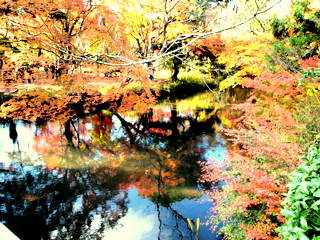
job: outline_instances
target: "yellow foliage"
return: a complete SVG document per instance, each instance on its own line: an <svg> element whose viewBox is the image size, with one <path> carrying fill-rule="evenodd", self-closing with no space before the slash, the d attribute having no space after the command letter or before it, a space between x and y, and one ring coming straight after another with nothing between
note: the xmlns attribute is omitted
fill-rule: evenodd
<svg viewBox="0 0 320 240"><path fill-rule="evenodd" d="M176 104L176 108L178 112L190 111L191 112L201 109L208 109L217 108L219 107L219 103L215 101L213 94L211 92L207 92L205 93L199 94L193 97L177 101ZM157 108L161 109L164 108L168 105L166 104L159 104L154 108L159 109ZM170 109L169 105L167 109Z"/></svg>
<svg viewBox="0 0 320 240"><path fill-rule="evenodd" d="M225 50L219 55L219 62L225 64L227 70L230 74L230 76L220 83L220 90L235 86L244 84L247 79L251 79L260 75L265 70L267 66L264 57L268 50L270 45L270 41L272 40L272 36L268 34L263 35L244 39L236 39L234 38L226 42L225 46Z"/></svg>
<svg viewBox="0 0 320 240"><path fill-rule="evenodd" d="M225 128L230 129L233 127L233 123L232 122L228 117L229 112L225 111L221 110L223 111L219 111L217 115L218 115L218 117L220 120L222 124Z"/></svg>
<svg viewBox="0 0 320 240"><path fill-rule="evenodd" d="M117 13L119 13L120 20L124 23L129 40L138 50L142 54L146 54L150 41L161 44L163 41L173 39L181 34L190 32L191 25L186 23L188 18L190 18L190 12L196 9L196 4L186 0L177 1L167 1L165 5L163 1L146 1L124 0L119 1L111 1L114 6L113 8L117 8Z"/></svg>

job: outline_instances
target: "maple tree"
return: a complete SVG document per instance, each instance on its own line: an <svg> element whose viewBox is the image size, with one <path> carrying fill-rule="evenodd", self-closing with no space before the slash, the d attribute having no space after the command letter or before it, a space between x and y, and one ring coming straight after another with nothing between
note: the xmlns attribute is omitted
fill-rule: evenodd
<svg viewBox="0 0 320 240"><path fill-rule="evenodd" d="M51 3L43 3L21 4L23 11L18 11L19 7L14 3L4 3L2 8L11 10L5 11L5 21L13 21L16 30L20 30L21 34L26 36L25 38L35 43L38 50L44 49L58 56L62 61L62 65L66 62L70 64L89 61L109 66L118 65L127 66L140 63L150 63L162 57L176 58L174 54L185 47L180 45L185 40L213 34L213 32L204 32L192 23L197 23L199 16L202 16L201 10L208 6L208 1L173 1L136 3L132 1L126 1L118 3L103 1L93 1L83 2L79 0L72 6L66 1ZM145 61L138 61L130 53L129 41L133 42L141 57L150 58L151 50L160 50L160 55ZM31 23L19 24L22 17ZM52 4L47 8L45 4ZM142 14L136 14L138 10ZM38 14L41 9L45 10ZM137 11L130 10L137 9Z"/></svg>
<svg viewBox="0 0 320 240"><path fill-rule="evenodd" d="M280 213L284 199L284 193L288 191L287 185L290 172L296 168L302 161L297 157L303 155L306 146L299 144L302 131L310 142L319 133L318 128L308 123L313 117L304 116L308 121L298 123L294 116L301 115L300 111L310 115L308 110L299 109L298 101L305 101L311 104L314 113L318 113L319 105L317 100L318 94L318 55L308 59L301 59L296 55L297 68L293 71L284 64L271 66L263 59L272 43L272 37L263 36L264 44L255 46L255 41L250 43L244 40L241 44L233 45L226 42L226 49L231 46L233 51L222 52L219 57L226 58L225 63L228 69L232 69L234 73L221 83L222 90L239 84L243 87L252 89L250 95L243 103L236 104L225 112L223 121L228 128L220 130L232 144L229 149L228 157L223 164L208 164L204 166L203 180L215 183L214 191L208 191L214 201L213 212L221 218L212 217L212 222L216 227L220 222L224 224L220 231L229 239L279 239L276 228L286 221ZM319 11L313 10L310 15L300 16L301 24L307 24L308 20L312 21L315 19L308 17ZM318 40L312 37L311 47L313 54L317 55ZM297 18L297 8L301 13L308 4L299 2L295 7L294 11ZM303 33L298 31L289 33L294 40L304 34L315 36L309 32ZM304 124L308 124L313 132L310 137ZM251 52L250 47L254 45L256 49ZM315 101L305 100L312 97ZM292 226L288 222L285 226ZM232 61L227 62L230 56Z"/></svg>
<svg viewBox="0 0 320 240"><path fill-rule="evenodd" d="M264 56L268 51L270 40L272 39L270 35L266 34L256 36L251 36L249 42L247 37L235 39L229 39L225 44L225 48L218 57L218 61L226 65L227 77L221 81L219 86L221 91L231 87L235 87L236 85L240 85L245 86L245 83L259 76L266 70L267 66L264 60Z"/></svg>
<svg viewBox="0 0 320 240"><path fill-rule="evenodd" d="M147 38L135 40L144 46L144 54L140 48L140 57L150 57L150 51L156 49L155 45L160 44L162 51L172 51L169 41L184 33L191 31L189 21L196 5L186 1L151 3L140 4L143 9L142 19L136 19L131 10L137 3L128 1L119 4L107 1L78 1L37 1L27 2L23 1L5 2L1 3L2 14L1 21L3 41L1 42L2 80L7 89L15 88L20 81L26 83L63 85L67 87L47 91L36 87L37 92L19 91L17 98L7 102L1 107L2 117L22 118L32 120L39 118L46 118L51 115L56 116L65 111L66 115L70 112L70 106L79 107L80 112L87 107L80 104L92 104L91 110L83 110L87 112L96 108L96 104L101 106L108 101L108 96L102 96L98 93L92 93L98 89L93 85L97 82L121 82L116 87L120 87L112 98L121 98L121 104L123 108L129 105L144 105L146 101L153 102L154 96L148 89L146 82L148 73L145 67L136 65L130 67L132 61L139 61L131 46L132 40L136 31L142 34L147 34ZM157 13L159 18L152 19L152 30L145 23L147 14L152 15ZM124 88L130 81L140 82L142 83L138 90L134 89ZM39 113L36 109L41 103L48 103ZM86 85L88 93L80 89L88 82L92 85ZM69 91L70 84L80 88ZM74 90L78 92L75 97L72 92ZM22 109L27 107L28 111L24 113ZM146 93L140 94L142 87ZM158 35L157 39L152 35ZM136 98L142 100L137 102Z"/></svg>
<svg viewBox="0 0 320 240"><path fill-rule="evenodd" d="M105 5L99 5L95 4L91 1L86 2L78 0L79 1L59 1L31 2L19 1L16 3L3 3L2 8L6 7L10 9L4 19L9 25L6 30L9 33L14 33L15 36L19 36L19 41L28 41L29 44L39 50L43 49L56 56L62 61L69 62L79 61L79 57L82 55L94 54L100 50L99 48L107 47L103 52L121 51L124 47L128 47L125 42L126 40L125 36L117 33L116 28L121 28L121 23L117 21L117 17L115 13ZM107 24L113 21L113 24Z"/></svg>
<svg viewBox="0 0 320 240"><path fill-rule="evenodd" d="M215 32L206 32L196 24L203 18L205 9L209 8L209 1L173 1L147 2L124 1L119 3L110 1L78 1L49 1L43 2L33 1L27 3L23 1L5 2L1 3L2 14L1 21L3 40L2 44L3 50L2 58L4 63L9 58L14 58L22 62L15 65L10 63L5 64L4 76L15 72L22 78L28 78L28 83L35 80L35 72L39 72L40 67L46 71L46 75L59 76L64 72L69 74L75 72L90 72L97 82L99 74L93 74L93 64L100 64L96 68L98 72L101 70L106 73L120 72L124 79L142 79L147 77L146 69L138 67L130 68L129 66L145 63L149 64L163 57L172 59L176 70L180 66L179 52L196 40L204 36L210 35ZM68 78L75 80L83 79L81 73ZM178 69L172 74L175 80ZM70 79L64 79L63 81L70 81ZM41 79L45 78L42 74Z"/></svg>
<svg viewBox="0 0 320 240"><path fill-rule="evenodd" d="M93 85L97 82L106 82L106 78L111 82L125 83L131 79L138 81L147 79L147 74L142 66L130 67L116 66L129 56L134 59L128 39L124 29L124 24L120 21L118 16L108 3L77 0L79 1L48 1L42 2L35 1L26 3L25 1L5 2L1 4L2 9L7 9L1 18L3 40L2 45L2 76L6 86L10 87L20 81L31 83L40 84L68 85L73 84L82 86L86 83L91 82L91 89L98 89ZM100 64L108 61L112 62L108 66ZM58 78L60 81L52 81Z"/></svg>
<svg viewBox="0 0 320 240"><path fill-rule="evenodd" d="M164 1L150 2L124 1L121 8L123 20L128 29L128 38L131 39L132 44L141 58L152 58L153 56L157 57L165 54L166 56L163 61L164 63L171 62L173 67L172 80L177 81L178 73L183 61L181 59L186 57L186 53L184 51L184 45L186 44L183 36L190 33L197 33L202 31L196 24L196 17L198 10L201 5L195 1L182 0L172 1L162 0ZM159 63L148 62L147 64L152 72L159 64ZM133 12L132 9L138 9Z"/></svg>
<svg viewBox="0 0 320 240"><path fill-rule="evenodd" d="M193 2L185 0L179 1L170 1L165 0L154 2L121 1L120 5L122 20L125 24L129 34L128 38L132 41L139 54L143 57L148 57L156 51L164 52L171 48L172 41L180 35L188 33L193 30L195 26L191 24L193 13L196 12L197 4Z"/></svg>
<svg viewBox="0 0 320 240"><path fill-rule="evenodd" d="M210 192L212 198L215 202L214 210L222 217L217 221L226 221L227 223L223 231L230 237L235 239L240 238L238 231L240 229L244 230L243 235L250 239L273 239L275 228L283 221L280 217L276 218L273 217L280 213L281 203L284 199L283 194L286 190L286 182L288 172L292 171L299 162L298 155L302 154L303 150L295 141L296 137L295 134L296 130L291 127L297 125L296 121L292 118L290 111L286 109L280 104L275 104L274 100L259 98L254 96L244 103L240 105L235 106L235 110L241 112L241 117L229 118L232 122L234 129L226 129L221 131L232 141L234 146L229 148L228 159L224 164L226 166L215 166L209 165L205 167L206 170L202 180L216 183L223 182L227 184L222 187L218 184L214 191Z"/></svg>

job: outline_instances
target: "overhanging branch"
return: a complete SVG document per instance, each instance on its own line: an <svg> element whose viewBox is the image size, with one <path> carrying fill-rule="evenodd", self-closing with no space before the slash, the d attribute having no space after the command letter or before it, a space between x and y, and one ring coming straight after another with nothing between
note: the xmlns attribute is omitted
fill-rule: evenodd
<svg viewBox="0 0 320 240"><path fill-rule="evenodd" d="M89 56L84 53L78 52L73 51L73 52L60 46L58 44L50 43L44 40L39 39L35 36L36 40L43 44L43 49L52 52L57 51L56 55L61 58L65 60L71 60L81 62L92 62L98 64L109 66L131 66L145 64L153 62L165 57L170 57L174 56L184 49L193 44L198 40L206 37L212 35L216 34L236 28L249 22L257 18L257 16L267 12L278 4L283 0L279 0L274 3L268 7L263 10L259 11L258 10L252 16L241 22L232 26L220 29L221 30L212 31L201 33L197 33L195 32L180 36L177 38L167 43L167 45L165 49L162 48L162 52L156 56L141 60L134 60L118 55L91 55ZM173 49L174 45L179 44L183 41L187 40L189 39L191 40L182 46L177 47ZM98 60L103 57L116 60L117 62L108 61L102 60ZM68 59L64 59L66 55ZM169 10L171 11L171 7Z"/></svg>
<svg viewBox="0 0 320 240"><path fill-rule="evenodd" d="M192 40L187 43L183 46L177 48L173 50L166 52L164 52L161 54L152 58L150 58L138 61L131 60L127 59L128 63L114 63L103 61L99 61L95 59L97 56L93 57L89 57L75 56L77 61L88 61L93 62L99 64L110 66L130 66L144 64L154 62L164 57L166 57L175 54L196 42L198 40L207 37L207 36L216 34L236 28L249 22L256 18L257 16L267 12L273 8L281 2L283 0L278 0L270 6L264 9L265 10L258 11L250 17L243 21L239 23L229 27L220 29L220 30L206 32L204 33L192 33L185 35L179 37L172 41L171 40L170 46L172 46L177 43L192 38ZM124 59L120 59L120 55L118 59L119 60L123 61ZM166 48L170 50L170 47ZM117 58L117 56L114 57Z"/></svg>

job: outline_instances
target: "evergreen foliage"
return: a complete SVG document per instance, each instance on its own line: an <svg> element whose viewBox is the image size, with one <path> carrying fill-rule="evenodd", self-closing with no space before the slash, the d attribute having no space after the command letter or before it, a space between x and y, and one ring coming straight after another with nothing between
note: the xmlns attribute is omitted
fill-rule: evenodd
<svg viewBox="0 0 320 240"><path fill-rule="evenodd" d="M309 148L307 155L304 159L304 163L297 168L291 175L291 180L288 186L289 190L284 203L284 208L281 212L282 216L284 216L286 220L285 224L278 228L279 231L284 240L307 240L309 239L316 240L320 239L320 164L320 139L318 134L318 142Z"/></svg>

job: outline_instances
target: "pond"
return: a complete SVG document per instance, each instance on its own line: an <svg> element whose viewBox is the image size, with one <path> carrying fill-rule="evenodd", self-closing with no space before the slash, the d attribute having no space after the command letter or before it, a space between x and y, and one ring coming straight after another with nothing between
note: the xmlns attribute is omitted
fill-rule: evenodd
<svg viewBox="0 0 320 240"><path fill-rule="evenodd" d="M226 151L224 140L213 132L218 120L206 94L192 99L188 102L171 103L158 105L151 108L145 114L129 113L112 113L105 111L79 119L64 121L51 121L43 123L30 123L22 121L10 121L0 125L0 221L4 224L21 239L35 240L40 239L83 239L160 240L195 239L187 223L188 217L194 221L199 217L203 223L209 214L212 203L207 201L208 197L203 191L211 185L198 183L201 173L200 163L207 161L223 161ZM208 226L201 225L198 239L220 239L215 233L211 232Z"/></svg>

